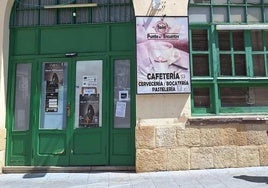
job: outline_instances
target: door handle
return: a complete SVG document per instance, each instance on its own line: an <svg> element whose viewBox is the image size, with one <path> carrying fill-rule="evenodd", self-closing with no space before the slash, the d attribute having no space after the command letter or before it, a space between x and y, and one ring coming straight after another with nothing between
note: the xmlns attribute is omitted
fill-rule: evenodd
<svg viewBox="0 0 268 188"><path fill-rule="evenodd" d="M67 118L68 117L70 117L71 111L71 105L69 103L66 107Z"/></svg>
<svg viewBox="0 0 268 188"><path fill-rule="evenodd" d="M65 154L65 149L61 149L63 150L53 152L52 154L55 155L61 155Z"/></svg>

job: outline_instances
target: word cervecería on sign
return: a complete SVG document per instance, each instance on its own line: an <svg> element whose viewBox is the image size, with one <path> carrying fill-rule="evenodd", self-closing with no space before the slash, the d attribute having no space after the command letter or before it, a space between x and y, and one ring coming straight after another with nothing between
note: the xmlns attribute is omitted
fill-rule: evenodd
<svg viewBox="0 0 268 188"><path fill-rule="evenodd" d="M142 81L138 82L138 86L143 87L143 86L146 87L150 86L153 92L173 91L176 91L176 86L189 85L189 81L184 79L184 75L180 75L179 73L172 72L174 73L148 73L147 75L147 79L150 81Z"/></svg>

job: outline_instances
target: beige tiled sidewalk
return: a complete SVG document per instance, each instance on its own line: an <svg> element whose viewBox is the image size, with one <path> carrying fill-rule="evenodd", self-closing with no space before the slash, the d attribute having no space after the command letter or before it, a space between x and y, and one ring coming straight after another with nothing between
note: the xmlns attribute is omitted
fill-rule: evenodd
<svg viewBox="0 0 268 188"><path fill-rule="evenodd" d="M203 170L177 171L141 173L125 172L100 172L78 173L42 173L20 174L0 174L0 188L107 188L105 187L114 188L189 188L268 188L268 167L250 167L248 168L213 169Z"/></svg>

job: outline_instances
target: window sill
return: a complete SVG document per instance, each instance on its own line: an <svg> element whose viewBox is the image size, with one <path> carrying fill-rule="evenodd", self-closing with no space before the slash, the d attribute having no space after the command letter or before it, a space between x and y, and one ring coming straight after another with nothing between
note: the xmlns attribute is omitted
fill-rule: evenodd
<svg viewBox="0 0 268 188"><path fill-rule="evenodd" d="M216 116L194 117L190 117L188 120L190 125L198 125L200 126L220 124L260 124L267 124L268 122L268 115L249 115L233 116L227 115L225 116Z"/></svg>

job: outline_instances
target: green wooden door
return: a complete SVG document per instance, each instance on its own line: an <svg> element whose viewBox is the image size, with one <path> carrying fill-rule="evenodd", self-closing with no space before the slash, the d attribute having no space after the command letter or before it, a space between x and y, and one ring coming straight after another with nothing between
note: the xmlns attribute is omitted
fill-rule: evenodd
<svg viewBox="0 0 268 188"><path fill-rule="evenodd" d="M68 165L68 123L67 110L69 102L69 95L70 86L68 82L68 76L70 76L70 62L64 59L47 59L38 61L39 72L39 77L36 82L37 82L37 91L36 95L39 100L37 104L36 103L34 107L39 113L37 126L33 127L33 161L34 165Z"/></svg>
<svg viewBox="0 0 268 188"><path fill-rule="evenodd" d="M72 100L73 116L73 122L69 130L71 134L70 139L70 165L108 165L108 129L109 123L105 117L107 104L106 98L109 86L105 80L103 75L106 70L106 64L104 59L84 59L84 60L75 60L75 75L73 80L75 80L74 85L74 96Z"/></svg>
<svg viewBox="0 0 268 188"><path fill-rule="evenodd" d="M99 165L134 165L135 158L134 141L134 136L135 114L132 114L135 108L133 89L135 82L132 78L134 73L130 71L134 65L131 56L125 57L102 58L98 57L70 58L50 58L33 61L25 61L29 63L20 63L12 65L12 74L16 79L11 79L15 84L15 88L10 88L15 94L11 95L10 106L14 106L8 114L8 124L12 125L8 135L8 160L7 165L62 166Z"/></svg>
<svg viewBox="0 0 268 188"><path fill-rule="evenodd" d="M31 165L32 143L32 126L34 123L30 117L34 115L33 111L31 111L31 91L35 89L32 86L32 74L34 73L31 60L24 63L20 63L14 62L14 65L9 67L9 71L13 73L9 75L9 85L8 89L7 114L7 156L6 165L12 165L16 166L23 165Z"/></svg>
<svg viewBox="0 0 268 188"><path fill-rule="evenodd" d="M103 82L103 60L87 60L77 61L74 59L50 59L42 61L42 75L40 87L40 99L41 99L39 112L40 122L39 126L34 136L35 143L34 162L35 165L61 165L65 166L70 165L108 165L107 144L108 143L107 124L103 118L104 111L103 108L103 94L105 93L106 83Z"/></svg>

